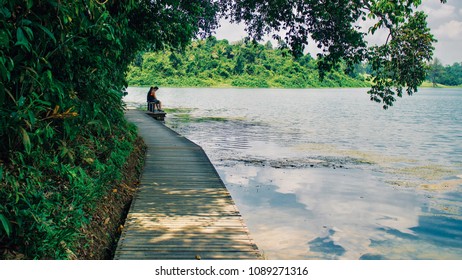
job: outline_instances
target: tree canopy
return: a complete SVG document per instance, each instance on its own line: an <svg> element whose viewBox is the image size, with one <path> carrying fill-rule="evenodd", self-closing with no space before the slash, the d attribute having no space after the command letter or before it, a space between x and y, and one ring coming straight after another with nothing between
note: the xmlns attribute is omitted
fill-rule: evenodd
<svg viewBox="0 0 462 280"><path fill-rule="evenodd" d="M278 39L282 37L290 47L295 56L300 56L311 38L320 50L318 68L322 78L326 72L339 67L341 61L345 62L349 69L361 61L368 61L372 67L372 78L373 86L369 92L371 99L384 104L384 109L394 104L397 96L401 97L404 89L410 95L417 91L417 87L426 79L426 62L431 60L434 49L432 43L436 42L427 25L426 15L416 8L423 2L419 0L261 0L238 0L232 1L224 0L220 2L225 6L225 14L233 21L246 23L248 32L254 39L259 40L266 34L271 34ZM370 46L366 39L366 34L373 34L382 28L388 32L388 36L382 45ZM440 0L443 4L447 0Z"/></svg>

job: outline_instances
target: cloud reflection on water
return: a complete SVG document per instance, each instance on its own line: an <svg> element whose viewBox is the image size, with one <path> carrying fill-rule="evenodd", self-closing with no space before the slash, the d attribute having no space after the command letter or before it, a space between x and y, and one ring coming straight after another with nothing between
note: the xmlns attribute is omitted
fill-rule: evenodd
<svg viewBox="0 0 462 280"><path fill-rule="evenodd" d="M450 258L455 254L439 253L440 243L427 244L428 226L423 222L429 218L422 211L422 207L429 198L412 190L398 189L380 182L374 174L357 170L317 168L313 169L282 169L237 165L232 167L221 166L217 169L226 182L256 241L270 259L334 259L387 258L391 259L402 258L421 258L427 256L434 258ZM452 228L443 229L438 233L442 239L455 237L444 233ZM437 225L438 221L432 220L433 225ZM425 254L419 249L426 248ZM429 219L440 219L436 217Z"/></svg>

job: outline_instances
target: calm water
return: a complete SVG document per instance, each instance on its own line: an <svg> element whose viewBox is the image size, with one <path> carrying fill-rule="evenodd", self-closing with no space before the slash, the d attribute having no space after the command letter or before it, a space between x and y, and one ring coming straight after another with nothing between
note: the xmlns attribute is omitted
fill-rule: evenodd
<svg viewBox="0 0 462 280"><path fill-rule="evenodd" d="M174 110L167 115L166 124L205 149L231 193L247 224L253 237L268 259L462 259L462 89L448 90L422 89L417 95L400 99L394 107L384 112L379 104L370 102L365 89L286 90L264 89L160 89L158 94L165 107ZM147 88L129 88L125 100L129 106L144 104Z"/></svg>

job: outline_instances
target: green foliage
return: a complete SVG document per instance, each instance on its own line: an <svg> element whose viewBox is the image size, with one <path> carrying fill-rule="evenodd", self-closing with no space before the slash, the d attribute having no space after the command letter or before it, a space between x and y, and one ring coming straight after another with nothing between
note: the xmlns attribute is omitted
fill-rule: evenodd
<svg viewBox="0 0 462 280"><path fill-rule="evenodd" d="M2 197L2 212L8 213L11 220L12 228L6 238L2 236L2 242L12 246L20 246L20 252L28 258L48 258L59 259L75 258L76 242L81 236L80 230L84 224L89 223L95 205L121 176L120 170L132 149L132 143L136 134L134 128L130 127L127 131L119 131L106 139L78 139L79 144L63 143L54 154L39 155L43 150L34 151L33 155L38 158L32 162L25 157L19 155L5 172L1 187Z"/></svg>
<svg viewBox="0 0 462 280"><path fill-rule="evenodd" d="M64 259L75 258L78 241L81 237L81 231L90 221L96 205L120 178L122 168L134 145L136 130L124 120L122 99L126 73L130 64L141 50L184 46L202 29L207 30L217 24L215 17L218 6L209 1L161 1L139 0L113 1L75 0L43 0L39 1L9 0L0 0L0 245L0 258L7 257L13 252L29 259ZM159 20L145 20L154 17Z"/></svg>
<svg viewBox="0 0 462 280"><path fill-rule="evenodd" d="M417 12L397 28L392 29L391 38L389 43L385 45L373 48L371 57L372 75L373 86L369 92L371 96L371 100L384 103L383 107L386 109L393 104L396 100L395 96L402 97L403 89L406 88L407 95L411 95L417 91L417 87L426 79L426 62L431 60L433 53L432 43L435 41L426 23L426 15L422 12Z"/></svg>
<svg viewBox="0 0 462 280"><path fill-rule="evenodd" d="M429 64L429 68L427 78L431 83L432 81L433 86L440 84L448 86L458 86L462 85L462 63L455 63L452 65L443 66L439 60L435 58L432 63Z"/></svg>
<svg viewBox="0 0 462 280"><path fill-rule="evenodd" d="M3 231L5 232L8 237L10 236L11 232L11 225L10 223L3 214L0 214L0 220Z"/></svg>
<svg viewBox="0 0 462 280"><path fill-rule="evenodd" d="M218 40L212 36L204 40L194 41L191 45L181 52L167 51L144 53L140 62L131 65L127 74L127 79L130 85L150 85L154 84L163 86L192 87L226 86L258 88L280 87L285 88L332 87L362 87L370 85L356 72L356 77L346 75L342 72L337 71L325 76L324 80L320 82L316 66L317 61L309 55L295 58L289 54L287 49L272 49L268 43L263 45L247 42L239 42L231 45L227 40Z"/></svg>

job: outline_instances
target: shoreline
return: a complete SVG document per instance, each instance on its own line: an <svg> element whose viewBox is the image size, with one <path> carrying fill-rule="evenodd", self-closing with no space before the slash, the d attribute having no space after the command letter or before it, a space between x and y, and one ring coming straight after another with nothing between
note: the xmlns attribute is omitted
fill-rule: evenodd
<svg viewBox="0 0 462 280"><path fill-rule="evenodd" d="M237 87L229 85L217 86L184 86L166 85L162 88L179 88L183 89L188 88L201 89L199 88L222 89L279 89L288 90L319 89L366 89L371 88L367 86L363 87L309 87L305 88L295 87ZM426 84L424 81L424 84L418 87L418 89L423 88L428 89L426 88L441 89L461 89L462 85L456 86L449 86L438 84L438 87L433 87L430 83ZM148 88L152 85L128 85L128 87L141 88Z"/></svg>

